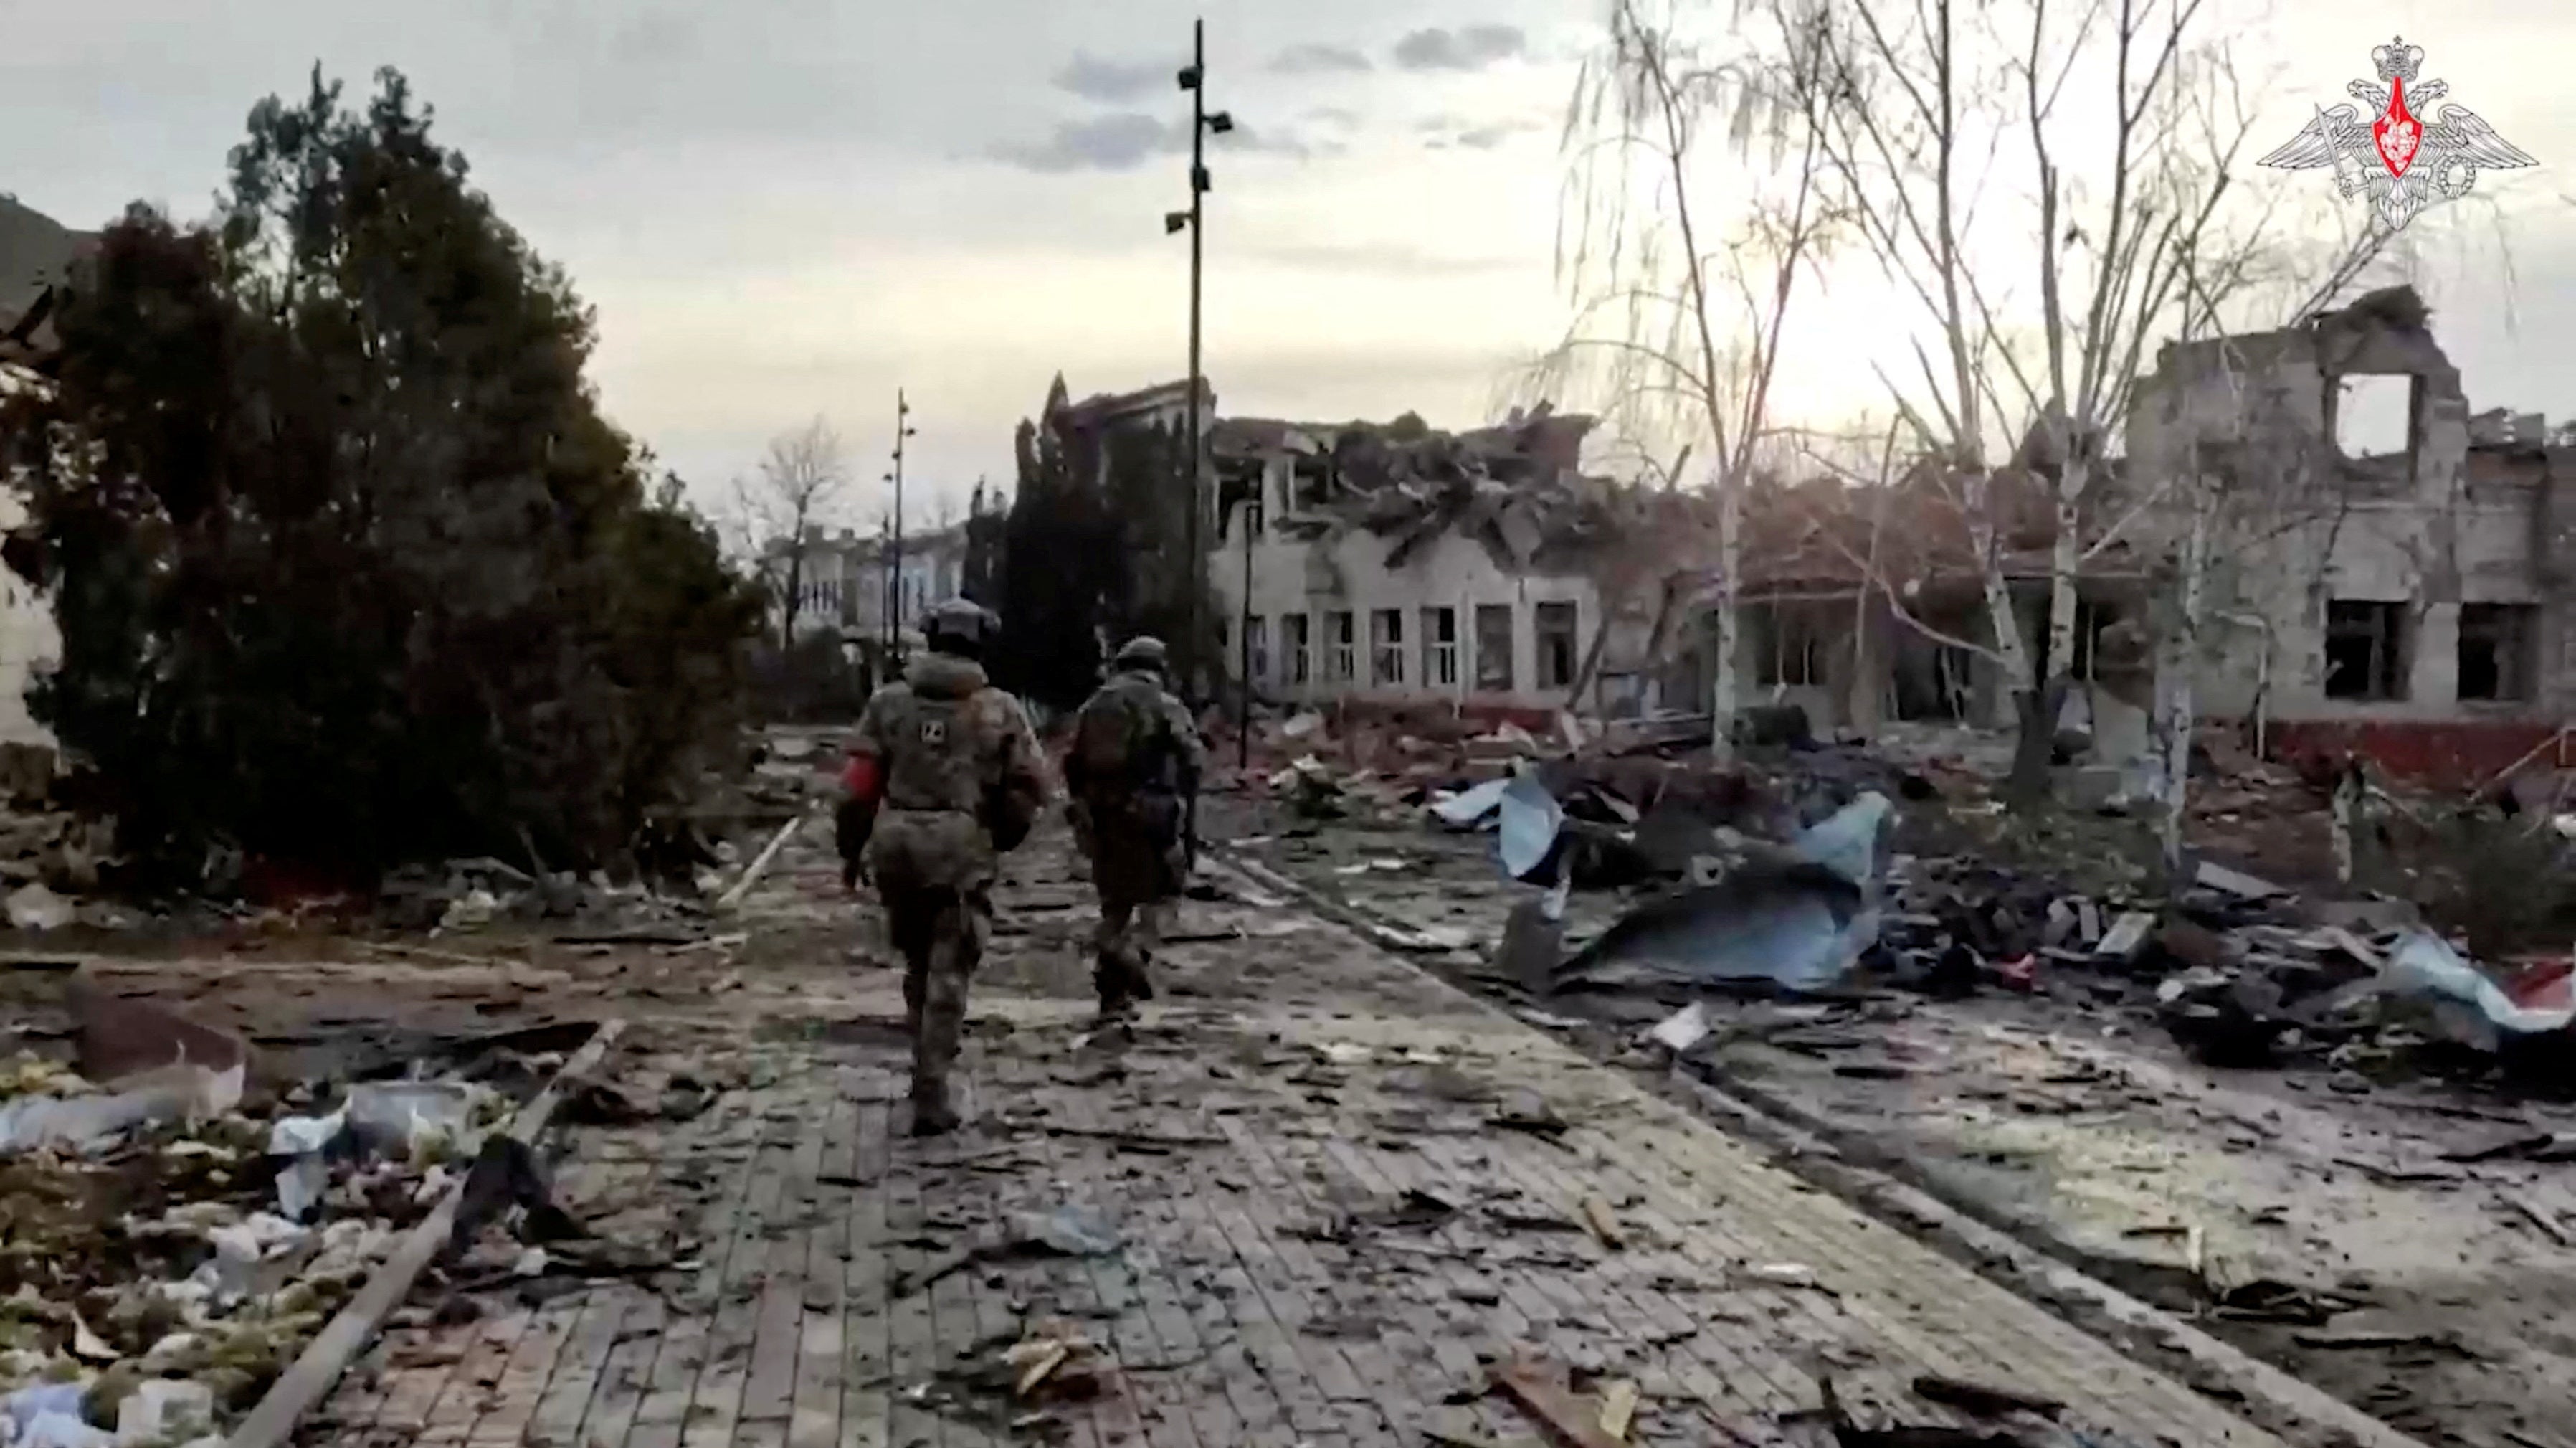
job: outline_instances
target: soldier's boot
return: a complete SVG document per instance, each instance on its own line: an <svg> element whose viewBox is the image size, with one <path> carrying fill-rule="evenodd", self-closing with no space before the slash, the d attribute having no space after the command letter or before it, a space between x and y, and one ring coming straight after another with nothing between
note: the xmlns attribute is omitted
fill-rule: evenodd
<svg viewBox="0 0 2576 1448"><path fill-rule="evenodd" d="M1135 1013L1135 995L1130 974L1123 959L1113 951L1103 951L1097 956L1094 973L1095 985L1099 1003L1099 1019L1104 1023L1131 1018Z"/></svg>
<svg viewBox="0 0 2576 1448"><path fill-rule="evenodd" d="M958 1128L960 1119L950 1098L948 1083L944 1077L926 1078L916 1075L910 1094L912 1113L909 1134L915 1137L932 1137L946 1134Z"/></svg>

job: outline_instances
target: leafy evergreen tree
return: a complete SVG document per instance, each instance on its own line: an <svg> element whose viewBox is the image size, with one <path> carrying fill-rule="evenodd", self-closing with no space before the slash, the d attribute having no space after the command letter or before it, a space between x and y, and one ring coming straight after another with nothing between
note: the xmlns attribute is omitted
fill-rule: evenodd
<svg viewBox="0 0 2576 1448"><path fill-rule="evenodd" d="M648 815L675 802L734 737L742 698L741 644L759 628L758 596L722 565L713 535L668 489L647 502L648 457L602 416L584 374L594 323L560 270L541 262L468 183L464 159L430 139L430 113L390 69L363 110L348 111L318 69L304 101L256 106L213 226L183 227L140 205L105 232L56 316L62 347L51 396L15 399L0 424L32 513L10 562L53 593L65 640L61 668L36 690L32 707L113 786L127 846L183 859L215 837L262 855L372 867L455 852L534 849L554 868L613 860Z"/></svg>

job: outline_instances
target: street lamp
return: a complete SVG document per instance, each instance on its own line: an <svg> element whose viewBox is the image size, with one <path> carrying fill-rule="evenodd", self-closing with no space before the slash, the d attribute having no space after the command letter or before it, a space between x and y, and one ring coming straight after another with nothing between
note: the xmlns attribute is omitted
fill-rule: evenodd
<svg viewBox="0 0 2576 1448"><path fill-rule="evenodd" d="M899 649L902 628L903 472L905 441L918 431L908 424L909 407L903 391L899 387L896 438L892 455L893 469L886 477L893 489L893 510L891 522L891 560L888 586L890 595L888 652L890 656Z"/></svg>
<svg viewBox="0 0 2576 1448"><path fill-rule="evenodd" d="M1190 231L1188 382L1186 436L1186 486L1188 509L1185 545L1189 578L1185 601L1185 635L1183 641L1183 677L1194 683L1197 677L1202 557L1200 542L1201 485L1203 470L1200 401L1202 390L1201 363L1201 288L1203 257L1203 199L1211 184L1204 158L1205 136L1232 132L1234 125L1229 113L1205 110L1204 20L1194 20L1193 61L1177 73L1178 86L1192 97L1190 168L1191 199L1187 211L1166 212L1164 219L1166 234Z"/></svg>

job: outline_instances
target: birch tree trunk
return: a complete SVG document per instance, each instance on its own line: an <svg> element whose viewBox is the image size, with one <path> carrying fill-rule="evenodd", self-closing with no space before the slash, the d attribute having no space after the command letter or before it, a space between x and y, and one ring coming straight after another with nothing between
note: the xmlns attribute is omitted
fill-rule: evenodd
<svg viewBox="0 0 2576 1448"><path fill-rule="evenodd" d="M1712 762L1722 766L1734 762L1732 729L1739 707L1740 685L1737 662L1740 621L1739 607L1741 488L1723 485L1719 500L1719 593L1715 623L1715 657L1712 673Z"/></svg>
<svg viewBox="0 0 2576 1448"><path fill-rule="evenodd" d="M2182 882L2184 837L2190 760L2195 721L2194 679L2204 621L2211 524L2206 478L2194 477L2190 529L2180 562L2178 585L2179 599L2172 644L2158 666L2158 692L2161 699L2164 789L2161 845L2168 889L2177 889Z"/></svg>
<svg viewBox="0 0 2576 1448"><path fill-rule="evenodd" d="M2079 606L2078 578L2082 554L2080 500L2090 480L2088 466L2069 457L2063 463L2055 498L2055 525L2051 556L2048 649L2048 672L2051 678L2071 678L2075 667Z"/></svg>

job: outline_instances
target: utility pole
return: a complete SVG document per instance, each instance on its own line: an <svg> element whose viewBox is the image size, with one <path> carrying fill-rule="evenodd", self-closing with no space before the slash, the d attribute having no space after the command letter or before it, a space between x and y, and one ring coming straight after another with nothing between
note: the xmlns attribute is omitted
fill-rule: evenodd
<svg viewBox="0 0 2576 1448"><path fill-rule="evenodd" d="M1200 540L1201 489L1204 473L1202 426L1201 321L1204 197L1211 185L1204 159L1205 136L1230 132L1234 125L1229 113L1205 110L1204 19L1194 21L1193 62L1178 74L1179 87L1191 95L1190 203L1187 212L1170 212L1165 215L1166 234L1186 228L1190 234L1188 388L1185 444L1188 509L1185 542L1189 580L1185 601L1185 638L1183 642L1183 677L1194 685L1201 660L1198 645L1201 634L1200 609L1204 563Z"/></svg>
<svg viewBox="0 0 2576 1448"><path fill-rule="evenodd" d="M893 488L893 507L890 524L891 538L889 578L888 651L890 657L899 649L902 629L903 588L902 583L903 541L903 472L905 441L916 432L908 423L909 407L903 391L899 387L896 438L892 454L893 470L886 476Z"/></svg>
<svg viewBox="0 0 2576 1448"><path fill-rule="evenodd" d="M1253 492L1243 506L1241 599L1239 629L1239 676L1241 682L1237 725L1239 774L1248 774L1253 678L1251 642L1254 532L1265 520L1267 467L1253 478Z"/></svg>

